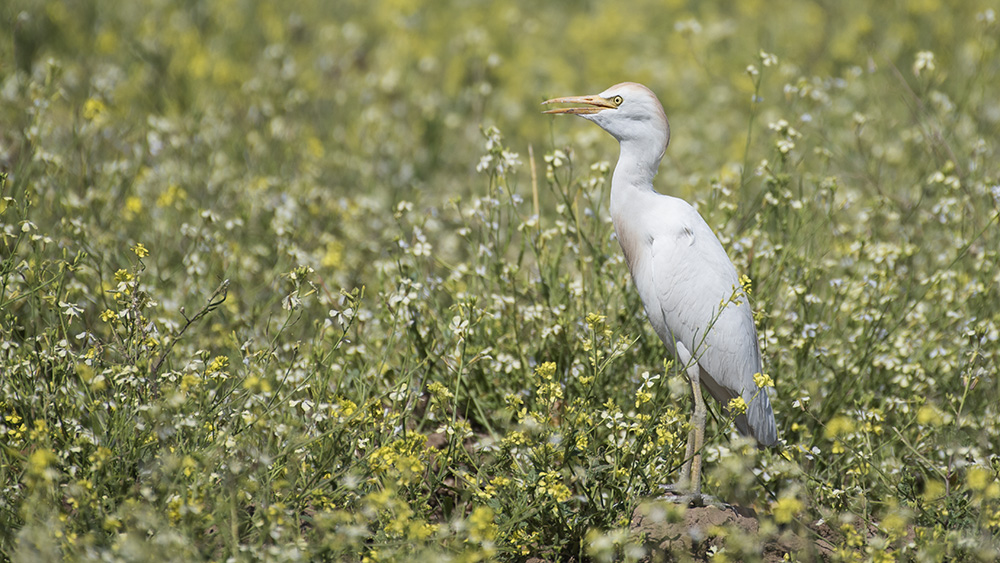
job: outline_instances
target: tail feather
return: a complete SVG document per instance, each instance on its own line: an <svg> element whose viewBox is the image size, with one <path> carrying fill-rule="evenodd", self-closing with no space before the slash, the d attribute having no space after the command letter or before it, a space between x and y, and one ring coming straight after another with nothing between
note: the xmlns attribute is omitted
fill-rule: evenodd
<svg viewBox="0 0 1000 563"><path fill-rule="evenodd" d="M770 402L769 396L766 389L759 389L754 392L755 396L748 403L748 408L745 416L747 429L740 429L745 434L753 436L762 446L773 446L777 441L777 433L775 420Z"/></svg>
<svg viewBox="0 0 1000 563"><path fill-rule="evenodd" d="M766 447L774 445L777 441L777 433L776 424L767 390L754 387L744 390L742 395L748 406L746 413L736 416L734 421L738 431L745 436L751 436L761 445ZM716 400L726 407L730 400L740 395L733 390L723 387L716 382L706 371L702 370L700 379L702 384Z"/></svg>

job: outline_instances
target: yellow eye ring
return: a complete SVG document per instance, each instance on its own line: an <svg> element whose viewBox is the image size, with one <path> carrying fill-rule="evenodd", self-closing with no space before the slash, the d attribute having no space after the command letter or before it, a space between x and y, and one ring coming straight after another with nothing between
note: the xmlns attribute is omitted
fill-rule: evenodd
<svg viewBox="0 0 1000 563"><path fill-rule="evenodd" d="M623 103L623 99L620 95L613 97L612 102L613 102L615 106L619 106Z"/></svg>

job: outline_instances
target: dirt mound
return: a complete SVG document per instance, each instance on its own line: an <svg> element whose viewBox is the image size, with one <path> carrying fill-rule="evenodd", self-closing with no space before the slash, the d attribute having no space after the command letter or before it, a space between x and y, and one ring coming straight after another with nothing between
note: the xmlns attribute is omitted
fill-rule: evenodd
<svg viewBox="0 0 1000 563"><path fill-rule="evenodd" d="M788 530L770 530L762 537L759 520L752 509L718 503L692 507L667 500L654 500L641 504L633 514L631 526L633 535L640 538L650 554L648 561L708 561L714 553L724 551L732 562L747 559L762 559L767 562L780 562L788 552L803 560L822 561L828 559L832 551L830 544L820 539L805 539Z"/></svg>

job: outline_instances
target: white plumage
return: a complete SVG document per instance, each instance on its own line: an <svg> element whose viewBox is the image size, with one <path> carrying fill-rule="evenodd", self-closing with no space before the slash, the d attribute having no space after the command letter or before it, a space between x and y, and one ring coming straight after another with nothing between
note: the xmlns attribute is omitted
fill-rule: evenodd
<svg viewBox="0 0 1000 563"><path fill-rule="evenodd" d="M598 95L557 98L544 103L575 103L583 106L550 110L546 113L576 114L597 124L620 142L620 157L612 178L610 210L615 230L648 317L657 334L679 362L685 366L692 383L695 406L680 487L700 494L700 470L706 410L701 396L701 386L724 405L741 396L748 406L746 413L735 417L737 429L767 447L777 441L775 422L767 391L757 387L753 376L762 371L761 357L751 309L734 266L716 236L698 212L684 200L656 193L651 184L670 139L669 124L658 98L645 86L628 82L615 85Z"/></svg>

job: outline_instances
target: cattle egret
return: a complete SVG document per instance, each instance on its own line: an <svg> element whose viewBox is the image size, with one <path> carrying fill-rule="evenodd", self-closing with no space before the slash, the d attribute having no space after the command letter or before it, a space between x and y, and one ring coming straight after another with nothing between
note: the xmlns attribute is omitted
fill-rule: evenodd
<svg viewBox="0 0 1000 563"><path fill-rule="evenodd" d="M579 115L601 127L620 142L620 156L612 177L610 211L615 231L648 317L659 338L684 367L692 385L694 406L684 463L676 490L701 498L701 460L706 414L701 386L728 408L732 399L742 398L748 409L734 418L738 430L768 447L777 441L775 421L767 392L756 384L754 376L762 371L761 357L751 309L735 268L717 237L699 213L684 200L655 192L652 182L670 139L669 124L661 104L653 92L641 84L625 82L596 95L555 98L543 103L578 104L574 107L548 110L544 113Z"/></svg>

